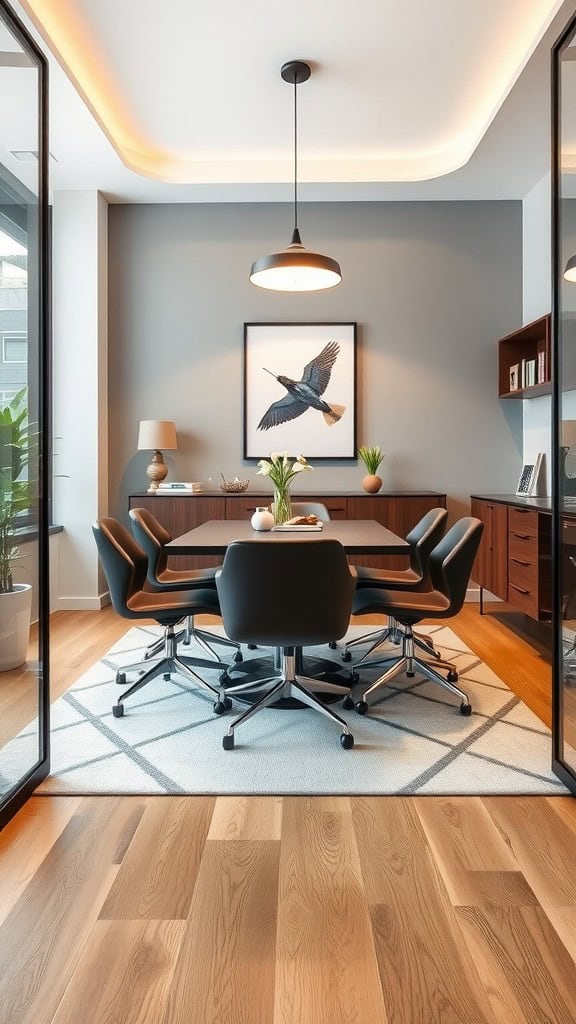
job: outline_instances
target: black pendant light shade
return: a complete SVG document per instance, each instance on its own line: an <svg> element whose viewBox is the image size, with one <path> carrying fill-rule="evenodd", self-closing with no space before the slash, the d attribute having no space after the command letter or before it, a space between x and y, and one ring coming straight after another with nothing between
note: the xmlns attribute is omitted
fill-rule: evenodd
<svg viewBox="0 0 576 1024"><path fill-rule="evenodd" d="M272 290L285 291L314 291L330 288L340 283L342 277L339 264L335 259L306 249L302 243L298 227L297 178L297 85L307 80L311 73L309 65L301 61L290 61L282 66L281 73L283 80L294 85L294 227L290 244L284 250L258 259L251 266L250 281L257 286Z"/></svg>

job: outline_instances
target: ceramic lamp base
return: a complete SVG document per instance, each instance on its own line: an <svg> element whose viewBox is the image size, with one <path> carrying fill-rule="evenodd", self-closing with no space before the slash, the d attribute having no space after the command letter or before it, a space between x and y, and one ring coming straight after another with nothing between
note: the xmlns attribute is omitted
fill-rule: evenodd
<svg viewBox="0 0 576 1024"><path fill-rule="evenodd" d="M155 493L158 489L158 485L168 476L168 468L163 459L162 451L155 450L151 463L147 466L147 475L150 482L148 489L148 493Z"/></svg>

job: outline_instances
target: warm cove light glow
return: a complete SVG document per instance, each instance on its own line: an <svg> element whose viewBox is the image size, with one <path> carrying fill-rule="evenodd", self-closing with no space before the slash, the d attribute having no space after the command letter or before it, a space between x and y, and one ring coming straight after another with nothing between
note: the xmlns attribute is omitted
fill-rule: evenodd
<svg viewBox="0 0 576 1024"><path fill-rule="evenodd" d="M334 117L323 120L324 147L319 142L304 164L304 182L422 181L450 173L467 164L560 6L563 0L513 0L476 5L448 0L443 18L427 0L401 5L395 0L366 0L364 5L338 5L338 17L331 15L328 0L317 0L306 12L298 37L324 60L328 59L335 72L360 64L362 47L376 50L383 22L387 25L385 38L399 40L388 78L377 73L383 62L375 57L362 66L360 93L343 92L334 103ZM190 130L190 92L181 87L174 49L157 47L153 65L140 56L144 34L153 38L157 10L150 4L113 4L111 0L19 0L77 88L125 165L141 175L176 183L285 183L287 162L273 149L246 147L240 131L228 145L231 131L256 111L265 125L267 116L255 102L237 117L228 90L216 96L219 68L225 81L226 62L217 65L218 53L226 55L210 19L210 5L186 5L184 0L167 0L160 16L172 24L179 38L195 38L195 63L210 72L210 122L204 138ZM269 3L257 0L247 7L224 0L215 8L230 37L251 48L242 66L268 68L261 54L277 52L289 22L290 5L279 5L278 17L268 18ZM338 104L354 98L365 111L370 126L378 126L384 98L391 98L400 113L394 131L370 132L368 141L355 138L353 118L337 156L334 139L341 126ZM152 116L149 100L166 80L172 84ZM415 55L413 37L405 31L406 7L419 34L419 49ZM115 64L106 47L114 36L126 45L117 47ZM429 35L443 45L435 63ZM397 68L410 67L399 89ZM164 135L164 126L170 114L173 135ZM492 31L473 44L483 25ZM397 98L406 93L406 112ZM332 35L329 23L331 16L338 33ZM454 67L451 80L446 79L446 68ZM353 53L338 48L337 38ZM263 32L254 32L250 16ZM193 100L206 104L203 92ZM448 60L448 42L454 59Z"/></svg>

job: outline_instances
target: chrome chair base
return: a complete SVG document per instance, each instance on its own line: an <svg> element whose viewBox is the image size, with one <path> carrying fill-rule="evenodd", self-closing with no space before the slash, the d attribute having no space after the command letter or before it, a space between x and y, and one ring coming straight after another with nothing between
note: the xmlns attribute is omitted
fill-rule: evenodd
<svg viewBox="0 0 576 1024"><path fill-rule="evenodd" d="M324 705L315 695L312 689L317 693L337 694L345 696L350 694L349 688L307 677L296 673L295 668L296 660L294 655L288 655L283 652L281 669L279 674L258 681L258 686L268 683L275 683L256 704L250 706L230 724L222 742L225 750L234 749L235 729L260 711L282 698L294 698L311 708L318 711L339 725L342 729L340 740L343 749L351 749L355 741L346 722L328 706ZM246 683L241 687L233 689L238 693L241 688L248 689L250 684Z"/></svg>
<svg viewBox="0 0 576 1024"><path fill-rule="evenodd" d="M239 643L231 640L227 637L218 635L206 630L194 628L194 616L188 616L184 628L178 631L176 638L177 644L181 642L187 647L190 643L193 636L198 645L217 663L219 667L225 667L220 661L219 656L210 645L210 641L235 650L234 661L239 662L243 660ZM147 661L152 658L164 647L164 636L153 642L147 649L145 657Z"/></svg>
<svg viewBox="0 0 576 1024"><path fill-rule="evenodd" d="M458 674L455 665L441 658L425 661L415 655L415 638L411 626L406 626L403 636L401 656L390 651L388 657L381 659L383 663L391 663L386 671L362 693L361 699L355 704L356 711L362 715L366 714L370 706L376 703L384 690L393 679L404 672L410 677L419 672L454 695L460 698L461 702L459 710L463 716L470 716L472 708L467 694L457 686ZM441 670L447 671L447 676L442 675Z"/></svg>
<svg viewBox="0 0 576 1024"><path fill-rule="evenodd" d="M358 664L363 664L370 655L378 652L387 641L400 646L404 633L403 627L392 616L388 616L387 625L380 630L372 631L350 641L346 644L342 657L346 661L350 660L350 649L372 640L371 646L364 654ZM436 650L429 638L424 634L413 632L413 639L416 646L435 660L441 660L440 652ZM379 664L379 659L374 659L369 663L374 665ZM389 657L385 656L382 661L387 661ZM385 655L390 653L385 651Z"/></svg>

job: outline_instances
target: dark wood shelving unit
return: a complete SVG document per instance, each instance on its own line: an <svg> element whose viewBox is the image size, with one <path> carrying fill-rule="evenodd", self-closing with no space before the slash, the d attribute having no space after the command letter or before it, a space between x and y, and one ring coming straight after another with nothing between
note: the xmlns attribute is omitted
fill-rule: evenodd
<svg viewBox="0 0 576 1024"><path fill-rule="evenodd" d="M498 395L500 399L527 399L537 397L551 393L551 314L546 315L526 325L499 340L499 388ZM510 368L517 364L520 370L523 359L529 360L535 359L537 368L539 352L544 352L545 360L545 378L543 382L510 391Z"/></svg>

